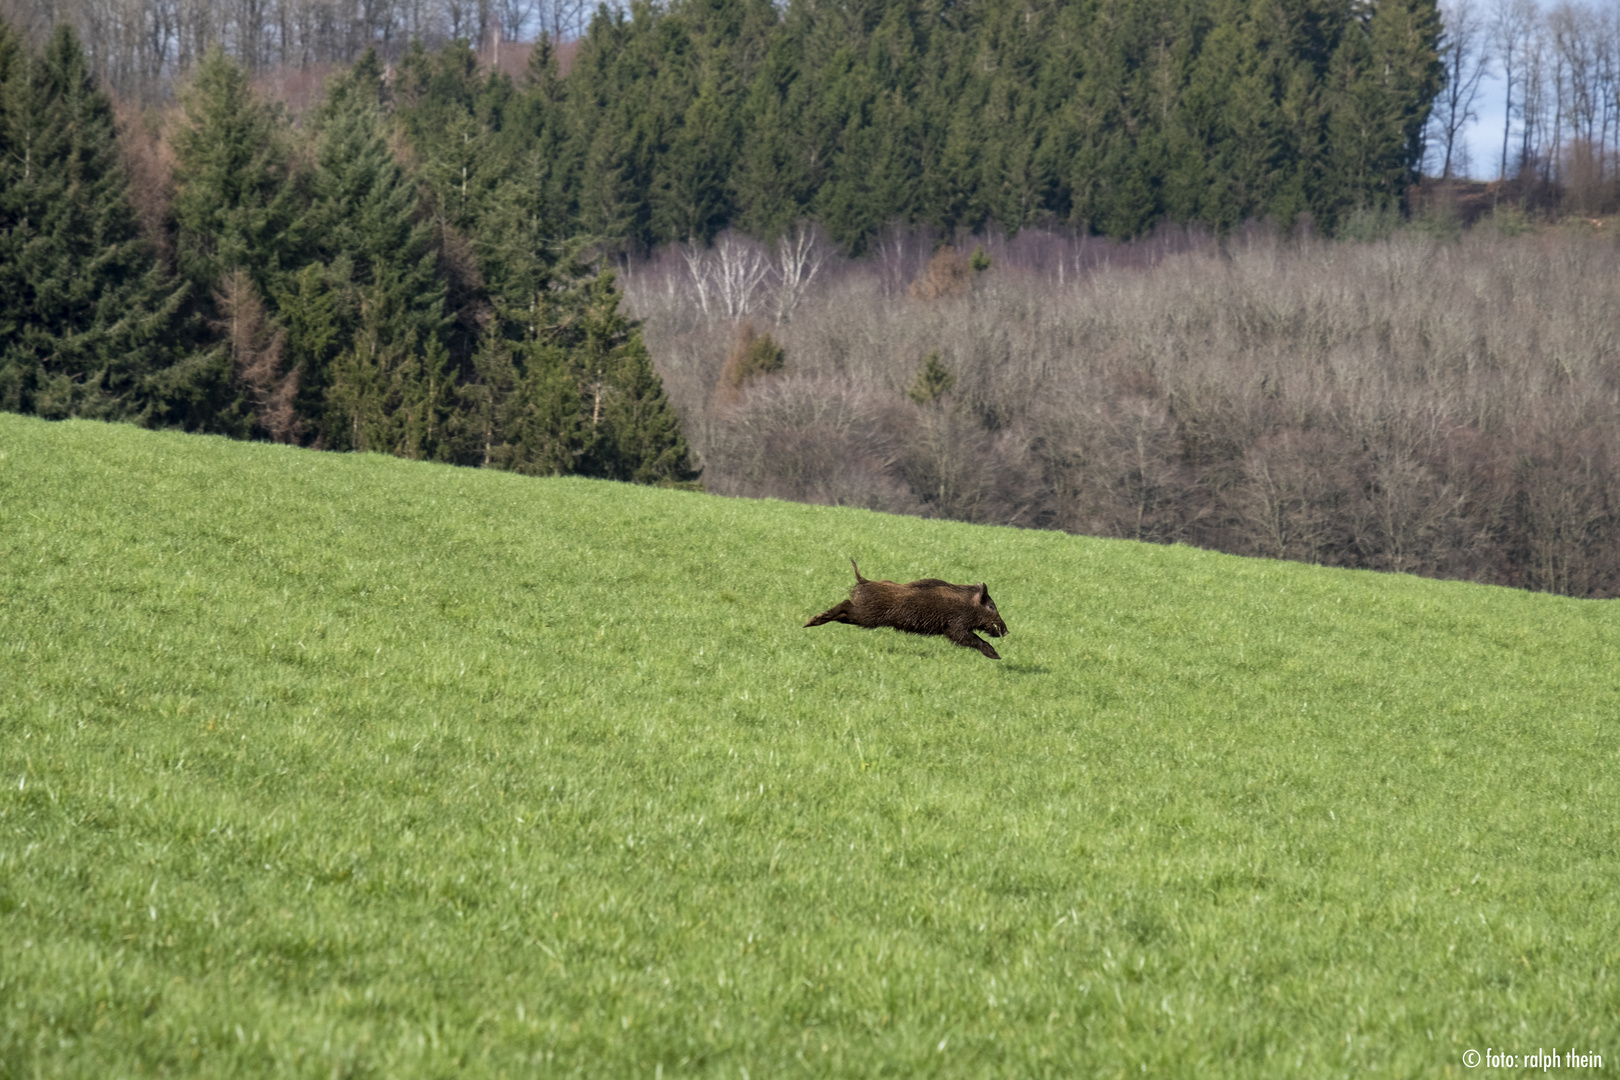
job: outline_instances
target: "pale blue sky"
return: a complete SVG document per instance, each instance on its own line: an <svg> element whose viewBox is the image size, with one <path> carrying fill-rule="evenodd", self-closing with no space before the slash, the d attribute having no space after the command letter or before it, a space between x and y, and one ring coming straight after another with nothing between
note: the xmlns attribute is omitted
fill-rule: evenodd
<svg viewBox="0 0 1620 1080"><path fill-rule="evenodd" d="M1482 83L1475 107L1479 120L1466 128L1465 137L1469 152L1470 163L1469 176L1474 179L1487 180L1497 179L1500 173L1503 117L1505 102L1504 86L1500 78L1487 77Z"/></svg>

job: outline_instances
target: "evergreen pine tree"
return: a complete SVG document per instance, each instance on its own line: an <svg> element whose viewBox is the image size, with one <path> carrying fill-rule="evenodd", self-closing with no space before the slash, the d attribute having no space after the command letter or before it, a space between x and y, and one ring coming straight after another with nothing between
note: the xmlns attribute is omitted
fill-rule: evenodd
<svg viewBox="0 0 1620 1080"><path fill-rule="evenodd" d="M272 297L284 335L283 352L299 373L294 400L295 423L301 434L312 435L317 445L328 445L322 429L326 423L327 399L334 363L354 334L354 291L351 286L351 262L346 256L340 256L329 264L314 260L272 285Z"/></svg>
<svg viewBox="0 0 1620 1080"><path fill-rule="evenodd" d="M316 425L322 443L331 448L378 451L413 457L440 457L456 378L444 337L447 329L445 284L438 274L437 257L412 177L406 175L388 146L386 121L379 106L381 83L371 65L361 63L346 79L339 80L320 115L313 202L303 225L329 267L344 263L349 270L347 283L329 272L327 281L347 286L342 305L353 313L353 333L326 371L314 371L315 356L293 354L324 392L324 410Z"/></svg>
<svg viewBox="0 0 1620 1080"><path fill-rule="evenodd" d="M488 196L513 167L512 154L521 151L503 131L516 94L510 79L499 71L481 75L476 55L465 42L456 41L429 57L417 41L401 65L395 96L397 103L396 115L419 161L418 172L430 191L435 213L445 226L470 234Z"/></svg>
<svg viewBox="0 0 1620 1080"><path fill-rule="evenodd" d="M473 362L471 376L461 388L457 460L535 474L560 474L574 471L586 445L578 382L568 357L589 299L589 277L568 251L560 252L540 211L536 189L542 178L521 170L494 192L475 233L475 248L488 285L492 312Z"/></svg>
<svg viewBox="0 0 1620 1080"><path fill-rule="evenodd" d="M977 170L979 194L967 219L969 224L990 219L1010 233L1043 216L1050 183L1041 170L1043 125L1036 111L1031 81L1010 63L988 80L985 131L985 151Z"/></svg>
<svg viewBox="0 0 1620 1080"><path fill-rule="evenodd" d="M1445 70L1440 53L1442 26L1437 0L1380 0L1367 27L1374 64L1385 98L1381 111L1387 132L1381 157L1381 178L1404 200L1406 187L1418 180L1424 148L1424 136L1431 107L1444 82Z"/></svg>
<svg viewBox="0 0 1620 1080"><path fill-rule="evenodd" d="M851 251L896 218L961 231L995 221L1010 229L1056 217L1121 236L1137 235L1165 216L1227 227L1261 214L1286 222L1308 209L1328 223L1343 205L1396 197L1409 178L1436 76L1434 0L1103 0L1085 4L936 3L931 0L792 0L775 8L765 0L675 0L662 6L638 0L630 14L603 12L594 20L566 86L567 148L535 161L564 182L545 196L579 231L619 248L705 237L736 224L766 238L808 215ZM544 47L524 99L539 85L563 99Z"/></svg>
<svg viewBox="0 0 1620 1080"><path fill-rule="evenodd" d="M612 272L603 272L592 285L570 358L583 390L583 404L587 417L586 445L578 470L586 475L645 484L693 486L700 472L691 466L688 449L676 416L641 338L639 328L618 310L619 297Z"/></svg>
<svg viewBox="0 0 1620 1080"><path fill-rule="evenodd" d="M62 23L38 58L17 46L8 32L0 33L0 148L0 323L0 408L55 417L80 416L206 427L223 392L223 374L217 364L178 351L176 341L184 290L168 278L139 229L129 196L128 178L119 155L111 103L93 84L87 61L72 30Z"/></svg>
<svg viewBox="0 0 1620 1080"><path fill-rule="evenodd" d="M290 231L300 211L300 195L290 163L291 152L279 112L255 96L245 73L217 45L206 54L190 86L181 95L181 119L173 136L175 196L172 206L176 229L176 258L181 274L201 295L213 292L228 271L246 268L263 289L297 258Z"/></svg>
<svg viewBox="0 0 1620 1080"><path fill-rule="evenodd" d="M600 7L577 53L568 80L569 158L579 163L576 220L580 231L612 249L646 245L651 243L649 193L652 159L670 122L653 111L659 104L645 60L646 41L656 30L657 16L649 9L635 21Z"/></svg>
<svg viewBox="0 0 1620 1080"><path fill-rule="evenodd" d="M568 85L561 77L556 45L544 32L531 51L520 94L512 107L513 116L506 130L515 149L508 157L519 162L518 167L533 178L537 211L542 219L553 223L560 231L570 231L579 211L573 195L578 186L579 161L572 154L568 131Z"/></svg>
<svg viewBox="0 0 1620 1080"><path fill-rule="evenodd" d="M491 326L473 359L474 375L461 389L463 407L459 417L464 443L470 443L472 454L462 454L465 462L535 475L561 475L575 471L585 446L585 428L577 382L564 349L542 337L512 341Z"/></svg>
<svg viewBox="0 0 1620 1080"><path fill-rule="evenodd" d="M805 69L802 38L803 19L777 29L766 42L764 57L742 106L740 125L743 133L732 183L739 224L755 234L770 240L811 213L811 201L825 177L829 153L812 99L810 74Z"/></svg>
<svg viewBox="0 0 1620 1080"><path fill-rule="evenodd" d="M651 227L655 238L668 242L695 240L707 242L723 229L734 214L729 184L741 141L735 102L726 100L717 77L707 75L697 95L681 117L653 172L650 196Z"/></svg>
<svg viewBox="0 0 1620 1080"><path fill-rule="evenodd" d="M215 425L224 430L280 439L292 438L299 426L288 412L296 396L299 371L284 362L284 336L274 308L273 292L285 270L301 257L291 230L299 215L303 194L291 167L291 153L281 115L252 92L246 74L217 46L206 54L190 86L181 95L181 116L173 136L175 195L171 211L174 220L176 261L207 331L229 360L235 400L219 407Z"/></svg>
<svg viewBox="0 0 1620 1080"><path fill-rule="evenodd" d="M1390 205L1404 198L1405 187L1416 179L1422 148L1421 138L1430 107L1444 74L1438 51L1439 21L1434 0L1385 0L1349 23L1332 58L1328 75L1327 108L1329 198L1323 223L1331 228L1336 216L1354 208Z"/></svg>
<svg viewBox="0 0 1620 1080"><path fill-rule="evenodd" d="M924 42L917 23L927 16L912 2L888 6L864 53L839 86L848 95L840 102L844 132L833 175L820 200L829 234L854 248L891 221L920 218L927 114L916 107L915 96L924 66Z"/></svg>
<svg viewBox="0 0 1620 1080"><path fill-rule="evenodd" d="M1170 199L1173 216L1181 220L1198 219L1223 230L1271 209L1269 203L1284 163L1278 110L1265 69L1266 59L1255 37L1256 26L1235 3L1216 12L1216 24L1206 35L1191 70L1177 124L1172 131L1186 149L1177 158Z"/></svg>

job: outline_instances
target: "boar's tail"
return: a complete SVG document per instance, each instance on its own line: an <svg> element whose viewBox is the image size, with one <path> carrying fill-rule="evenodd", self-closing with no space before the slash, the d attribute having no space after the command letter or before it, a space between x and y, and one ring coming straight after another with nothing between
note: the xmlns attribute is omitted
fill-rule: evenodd
<svg viewBox="0 0 1620 1080"><path fill-rule="evenodd" d="M851 563L855 573L857 584L865 584L868 580L861 575L855 560L851 558Z"/></svg>

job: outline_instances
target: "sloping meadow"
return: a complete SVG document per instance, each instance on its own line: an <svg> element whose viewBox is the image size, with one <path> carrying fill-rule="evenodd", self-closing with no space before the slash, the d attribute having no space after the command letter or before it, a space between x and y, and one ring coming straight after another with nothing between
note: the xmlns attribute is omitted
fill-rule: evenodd
<svg viewBox="0 0 1620 1080"><path fill-rule="evenodd" d="M1284 1075L1461 1070L1467 1051L1619 1053L1618 632L1608 603L1074 536L309 452L108 426L0 417L0 1075L378 1075ZM870 577L987 581L1010 628L999 664L938 639L801 623L845 594L853 555Z"/></svg>

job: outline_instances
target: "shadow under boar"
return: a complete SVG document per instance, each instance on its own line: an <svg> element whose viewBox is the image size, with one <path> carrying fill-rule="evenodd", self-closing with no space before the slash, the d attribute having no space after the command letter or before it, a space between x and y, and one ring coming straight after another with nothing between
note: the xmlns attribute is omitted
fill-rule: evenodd
<svg viewBox="0 0 1620 1080"><path fill-rule="evenodd" d="M984 584L962 585L931 578L900 584L888 580L872 581L863 577L852 558L856 579L849 598L805 623L806 628L837 621L865 628L891 627L900 631L922 635L942 635L959 646L976 649L989 659L1000 659L998 652L973 631L982 631L992 637L1004 637L1008 630Z"/></svg>

